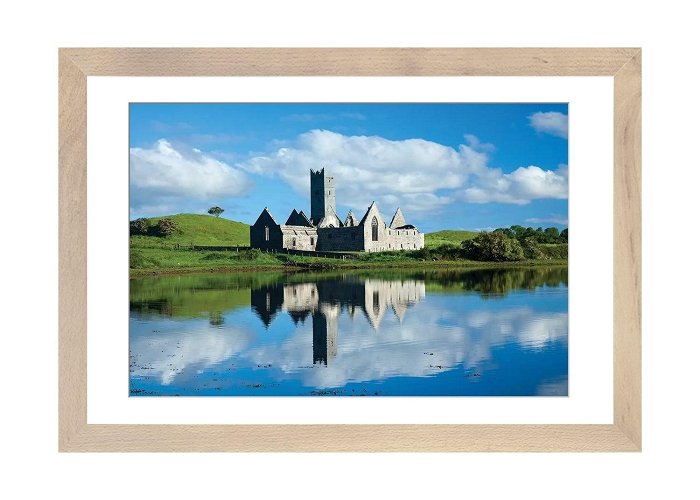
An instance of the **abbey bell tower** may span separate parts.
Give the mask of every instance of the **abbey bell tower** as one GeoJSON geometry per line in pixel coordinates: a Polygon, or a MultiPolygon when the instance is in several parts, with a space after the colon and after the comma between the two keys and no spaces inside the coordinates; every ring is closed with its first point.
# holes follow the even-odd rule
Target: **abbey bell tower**
{"type": "Polygon", "coordinates": [[[335,217],[336,204],[335,187],[334,178],[330,176],[325,176],[325,169],[323,168],[319,171],[310,170],[311,189],[310,193],[311,205],[311,220],[314,225],[318,225],[326,216],[335,217]]]}

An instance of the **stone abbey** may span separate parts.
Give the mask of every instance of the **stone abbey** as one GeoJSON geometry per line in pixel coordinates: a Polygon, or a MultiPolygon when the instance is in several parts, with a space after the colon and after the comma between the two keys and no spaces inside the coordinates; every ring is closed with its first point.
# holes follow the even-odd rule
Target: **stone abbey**
{"type": "Polygon", "coordinates": [[[278,224],[266,207],[250,229],[250,237],[251,247],[267,250],[332,251],[364,251],[368,252],[414,250],[424,248],[424,235],[415,226],[406,223],[400,208],[398,207],[389,225],[384,221],[375,202],[370,205],[362,218],[358,220],[350,210],[343,223],[336,213],[335,183],[333,176],[325,176],[325,168],[318,171],[310,171],[311,188],[310,195],[311,204],[309,217],[302,211],[293,210],[284,224],[278,224]]]}

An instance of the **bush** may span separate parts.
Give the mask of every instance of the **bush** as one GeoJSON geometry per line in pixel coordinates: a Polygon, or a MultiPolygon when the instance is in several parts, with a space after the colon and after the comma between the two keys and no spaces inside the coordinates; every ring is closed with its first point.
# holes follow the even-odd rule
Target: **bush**
{"type": "Polygon", "coordinates": [[[178,229],[175,221],[169,218],[159,219],[155,229],[155,234],[162,237],[170,235],[176,233],[178,229]]]}
{"type": "Polygon", "coordinates": [[[249,260],[251,261],[256,260],[261,257],[262,253],[260,249],[254,248],[252,248],[241,252],[240,255],[242,260],[249,260]]]}
{"type": "Polygon", "coordinates": [[[553,245],[538,245],[543,254],[543,258],[550,259],[568,259],[568,244],[557,244],[553,245]]]}
{"type": "Polygon", "coordinates": [[[516,261],[525,259],[523,249],[518,240],[509,238],[501,232],[481,232],[473,239],[463,241],[460,246],[465,257],[472,260],[483,261],[494,261],[498,262],[507,261],[516,261]]]}
{"type": "Polygon", "coordinates": [[[149,230],[150,224],[147,218],[139,218],[135,220],[130,222],[130,235],[147,235],[149,230]]]}

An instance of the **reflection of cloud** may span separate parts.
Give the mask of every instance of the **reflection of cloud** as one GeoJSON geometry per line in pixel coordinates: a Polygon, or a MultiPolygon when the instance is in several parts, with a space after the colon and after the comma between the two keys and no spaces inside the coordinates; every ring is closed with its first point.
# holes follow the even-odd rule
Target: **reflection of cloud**
{"type": "Polygon", "coordinates": [[[516,343],[527,349],[540,349],[552,343],[566,341],[568,333],[568,313],[536,312],[527,307],[496,311],[480,311],[464,315],[453,309],[443,309],[418,303],[400,324],[397,318],[386,316],[378,333],[370,329],[368,323],[357,318],[352,321],[347,314],[339,318],[337,346],[338,355],[322,368],[304,369],[313,363],[310,342],[312,327],[309,323],[295,331],[294,335],[282,343],[257,346],[242,354],[257,364],[273,363],[287,376],[300,377],[305,385],[322,388],[339,387],[351,382],[362,382],[402,376],[413,377],[432,376],[461,364],[466,368],[474,368],[491,358],[492,348],[510,343],[516,343]]]}
{"type": "Polygon", "coordinates": [[[564,396],[568,395],[568,377],[564,377],[551,381],[547,381],[538,386],[536,393],[539,396],[564,396]]]}
{"type": "Polygon", "coordinates": [[[146,377],[160,376],[162,385],[168,385],[173,381],[176,375],[183,372],[186,368],[195,366],[205,368],[215,365],[239,353],[249,346],[255,340],[255,334],[247,329],[220,329],[201,326],[199,330],[187,331],[177,331],[164,333],[154,332],[132,338],[130,343],[132,375],[146,377]]]}

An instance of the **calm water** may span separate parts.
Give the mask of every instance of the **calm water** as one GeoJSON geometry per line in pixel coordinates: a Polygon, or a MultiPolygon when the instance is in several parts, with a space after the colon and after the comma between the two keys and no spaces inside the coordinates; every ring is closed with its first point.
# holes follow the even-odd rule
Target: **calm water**
{"type": "Polygon", "coordinates": [[[564,267],[476,271],[421,271],[302,273],[249,273],[196,275],[135,279],[131,281],[130,312],[130,390],[132,396],[176,395],[187,396],[274,396],[287,395],[320,396],[471,395],[484,396],[521,395],[566,396],[568,392],[568,269],[564,267]]]}

